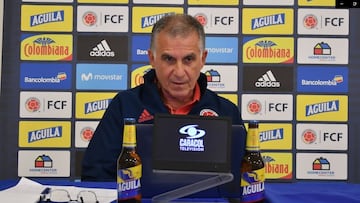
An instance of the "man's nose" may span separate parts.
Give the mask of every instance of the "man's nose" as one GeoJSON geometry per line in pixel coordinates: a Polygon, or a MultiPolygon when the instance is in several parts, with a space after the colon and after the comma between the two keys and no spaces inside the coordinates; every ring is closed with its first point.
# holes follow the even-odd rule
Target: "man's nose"
{"type": "Polygon", "coordinates": [[[175,73],[177,76],[181,76],[185,74],[185,65],[180,61],[176,63],[175,68],[175,73]]]}

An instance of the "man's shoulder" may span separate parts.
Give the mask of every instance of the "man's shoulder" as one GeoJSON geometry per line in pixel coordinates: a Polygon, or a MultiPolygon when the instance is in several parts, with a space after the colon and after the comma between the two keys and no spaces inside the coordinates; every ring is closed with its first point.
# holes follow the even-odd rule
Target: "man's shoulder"
{"type": "Polygon", "coordinates": [[[203,95],[205,100],[212,100],[214,101],[216,99],[222,104],[227,106],[236,107],[236,104],[235,104],[227,98],[224,97],[213,91],[209,89],[206,89],[206,93],[203,95]]]}
{"type": "Polygon", "coordinates": [[[135,87],[124,90],[118,92],[117,95],[119,97],[125,97],[133,95],[137,95],[141,92],[142,92],[144,87],[143,87],[144,85],[142,84],[140,85],[139,85],[135,87]]]}

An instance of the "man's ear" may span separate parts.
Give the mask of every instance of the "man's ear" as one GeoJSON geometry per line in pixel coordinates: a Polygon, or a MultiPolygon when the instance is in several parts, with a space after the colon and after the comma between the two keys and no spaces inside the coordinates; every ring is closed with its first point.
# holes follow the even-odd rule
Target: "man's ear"
{"type": "Polygon", "coordinates": [[[209,52],[205,49],[202,54],[202,60],[201,58],[203,65],[206,63],[206,60],[208,53],[209,52]]]}
{"type": "Polygon", "coordinates": [[[153,65],[155,58],[155,56],[151,49],[148,49],[148,57],[150,65],[153,65]]]}

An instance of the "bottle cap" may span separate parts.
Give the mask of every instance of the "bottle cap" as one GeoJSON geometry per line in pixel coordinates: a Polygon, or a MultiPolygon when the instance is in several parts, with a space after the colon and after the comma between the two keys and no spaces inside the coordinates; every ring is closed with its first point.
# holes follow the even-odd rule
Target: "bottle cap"
{"type": "Polygon", "coordinates": [[[135,124],[136,123],[136,119],[134,118],[124,118],[124,124],[135,124]]]}
{"type": "Polygon", "coordinates": [[[249,121],[249,127],[252,128],[257,128],[259,124],[260,123],[256,120],[253,120],[249,121]]]}

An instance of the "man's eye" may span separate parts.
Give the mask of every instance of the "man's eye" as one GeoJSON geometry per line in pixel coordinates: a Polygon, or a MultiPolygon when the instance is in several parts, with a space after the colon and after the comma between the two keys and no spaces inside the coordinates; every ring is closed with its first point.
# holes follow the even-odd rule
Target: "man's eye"
{"type": "Polygon", "coordinates": [[[186,62],[190,62],[194,60],[194,58],[190,56],[188,57],[186,57],[185,60],[186,62]]]}
{"type": "Polygon", "coordinates": [[[174,60],[174,58],[170,56],[164,56],[163,59],[165,61],[170,62],[174,60]]]}

